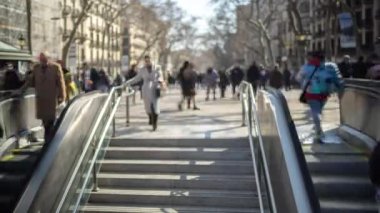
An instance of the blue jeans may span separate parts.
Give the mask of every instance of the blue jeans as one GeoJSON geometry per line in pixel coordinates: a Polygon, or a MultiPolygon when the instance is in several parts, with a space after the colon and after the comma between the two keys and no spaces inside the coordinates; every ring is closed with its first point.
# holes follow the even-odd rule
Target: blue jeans
{"type": "Polygon", "coordinates": [[[326,101],[312,100],[308,100],[308,104],[310,108],[312,117],[314,123],[315,129],[317,136],[320,136],[323,132],[321,125],[321,122],[320,117],[322,113],[326,101]]]}

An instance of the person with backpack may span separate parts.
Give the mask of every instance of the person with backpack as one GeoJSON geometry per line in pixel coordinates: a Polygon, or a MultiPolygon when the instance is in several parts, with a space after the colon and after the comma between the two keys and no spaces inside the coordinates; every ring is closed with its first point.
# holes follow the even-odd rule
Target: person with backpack
{"type": "Polygon", "coordinates": [[[342,83],[338,75],[338,68],[331,63],[326,63],[323,53],[319,52],[313,52],[309,54],[308,62],[301,68],[297,79],[301,82],[301,87],[303,91],[299,100],[303,103],[308,104],[314,124],[315,136],[316,134],[315,141],[323,143],[323,131],[321,125],[320,117],[322,113],[324,107],[329,97],[332,93],[337,91],[341,91],[342,87],[342,83]]]}

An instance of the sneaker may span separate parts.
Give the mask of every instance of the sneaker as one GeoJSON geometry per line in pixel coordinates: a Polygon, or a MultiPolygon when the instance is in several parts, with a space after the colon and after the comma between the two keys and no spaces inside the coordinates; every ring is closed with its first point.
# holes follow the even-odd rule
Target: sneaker
{"type": "Polygon", "coordinates": [[[196,106],[194,107],[193,108],[194,111],[199,110],[201,109],[196,106]]]}

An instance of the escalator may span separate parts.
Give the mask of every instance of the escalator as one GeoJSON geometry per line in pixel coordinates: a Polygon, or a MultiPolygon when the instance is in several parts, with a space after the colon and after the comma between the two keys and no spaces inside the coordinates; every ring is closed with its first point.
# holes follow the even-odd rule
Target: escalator
{"type": "MultiPolygon", "coordinates": [[[[331,144],[302,144],[299,135],[304,134],[298,127],[298,132],[292,116],[296,110],[293,105],[290,110],[286,100],[281,92],[275,90],[259,91],[254,98],[246,98],[252,102],[252,118],[257,134],[252,136],[256,140],[261,142],[256,145],[257,152],[262,156],[259,163],[262,168],[263,179],[268,180],[263,182],[264,186],[270,184],[269,192],[273,194],[273,199],[269,202],[270,212],[321,212],[333,213],[338,212],[359,213],[374,213],[379,211],[375,201],[375,190],[368,177],[368,154],[377,143],[378,135],[378,113],[380,98],[378,89],[363,88],[363,82],[359,82],[359,87],[357,82],[347,82],[344,95],[341,100],[340,111],[341,119],[340,126],[329,133],[342,142],[331,144]]],[[[248,93],[243,90],[243,98],[248,93]]],[[[244,112],[249,114],[248,107],[244,112]]]]}
{"type": "MultiPolygon", "coordinates": [[[[35,128],[31,128],[36,126],[34,106],[29,104],[24,104],[24,102],[34,103],[34,98],[26,98],[22,99],[6,100],[9,104],[0,104],[2,114],[1,119],[2,128],[5,135],[12,135],[2,142],[1,141],[0,154],[0,212],[27,212],[31,209],[24,203],[31,203],[41,189],[37,183],[43,183],[47,173],[46,171],[54,167],[60,167],[60,164],[70,164],[70,161],[75,160],[76,152],[71,152],[71,158],[61,159],[60,163],[54,162],[55,158],[60,155],[66,146],[70,146],[70,144],[64,144],[64,139],[71,137],[79,146],[86,136],[86,132],[79,134],[73,131],[71,127],[80,123],[85,124],[91,127],[91,123],[96,119],[96,115],[103,105],[107,95],[94,92],[96,93],[81,95],[71,101],[60,114],[54,126],[54,137],[49,145],[44,144],[41,128],[35,128]],[[10,109],[8,105],[20,107],[19,113],[24,115],[19,116],[11,114],[9,122],[5,113],[10,109]],[[25,123],[20,125],[24,127],[22,132],[16,132],[16,129],[9,127],[15,124],[11,119],[17,117],[25,123]],[[34,197],[30,197],[29,191],[35,191],[34,197]],[[19,103],[16,106],[11,104],[15,102],[19,103]],[[41,130],[33,133],[33,129],[41,130]],[[50,162],[50,167],[45,163],[50,162]],[[18,135],[17,140],[14,135],[18,135]]],[[[62,167],[60,168],[67,171],[61,171],[61,176],[70,170],[62,167]]],[[[53,192],[49,195],[55,197],[58,192],[53,192]]],[[[55,191],[49,188],[44,190],[55,191]]],[[[87,129],[83,128],[84,132],[87,129]]]]}

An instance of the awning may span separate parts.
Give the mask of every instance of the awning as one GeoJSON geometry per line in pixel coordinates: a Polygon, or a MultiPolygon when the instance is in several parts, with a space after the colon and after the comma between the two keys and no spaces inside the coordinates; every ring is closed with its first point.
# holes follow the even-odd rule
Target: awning
{"type": "Polygon", "coordinates": [[[0,60],[15,61],[30,61],[32,60],[32,56],[27,52],[21,50],[13,46],[6,43],[0,41],[0,60]]]}

